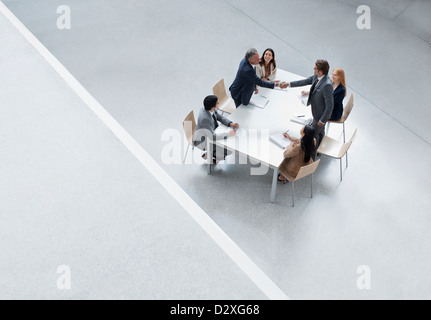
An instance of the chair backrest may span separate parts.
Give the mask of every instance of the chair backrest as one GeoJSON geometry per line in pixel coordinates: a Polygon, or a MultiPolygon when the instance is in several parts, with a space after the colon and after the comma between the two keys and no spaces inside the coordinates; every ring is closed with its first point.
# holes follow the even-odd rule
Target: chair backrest
{"type": "Polygon", "coordinates": [[[344,108],[343,114],[341,119],[341,123],[342,122],[346,121],[350,114],[354,105],[354,97],[353,92],[350,97],[348,102],[344,108]]]}
{"type": "Polygon", "coordinates": [[[229,98],[227,95],[224,82],[224,79],[221,79],[213,88],[213,94],[218,97],[219,101],[221,105],[229,98]]]}
{"type": "Polygon", "coordinates": [[[351,145],[356,135],[357,131],[357,129],[356,128],[352,136],[348,142],[342,144],[340,148],[339,155],[338,153],[338,158],[344,157],[344,156],[347,152],[351,145]]]}
{"type": "Polygon", "coordinates": [[[309,175],[313,174],[316,170],[320,162],[320,158],[319,160],[312,163],[308,165],[304,166],[301,167],[294,181],[301,179],[309,175]]]}
{"type": "Polygon", "coordinates": [[[193,136],[196,126],[196,121],[195,119],[193,109],[186,117],[183,122],[183,126],[186,137],[189,144],[193,145],[193,136]]]}

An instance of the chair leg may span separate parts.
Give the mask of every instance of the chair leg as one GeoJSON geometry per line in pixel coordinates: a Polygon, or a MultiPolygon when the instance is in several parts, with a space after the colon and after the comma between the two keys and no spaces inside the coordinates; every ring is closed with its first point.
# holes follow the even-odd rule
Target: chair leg
{"type": "Polygon", "coordinates": [[[311,176],[311,198],[313,198],[313,173],[311,176]]]}
{"type": "Polygon", "coordinates": [[[342,175],[342,158],[340,158],[340,181],[341,183],[343,178],[342,175]]]}
{"type": "Polygon", "coordinates": [[[343,139],[344,143],[346,143],[345,134],[345,124],[343,121],[343,139]]]}
{"type": "MultiPolygon", "coordinates": [[[[346,142],[345,139],[346,141],[345,136],[345,125],[343,122],[343,131],[344,139],[344,143],[346,142]]],[[[346,152],[346,169],[348,166],[348,152],[346,152]]]]}
{"type": "Polygon", "coordinates": [[[293,180],[292,185],[292,207],[296,206],[294,204],[294,190],[295,190],[294,186],[295,182],[293,180]]]}
{"type": "Polygon", "coordinates": [[[185,156],[183,160],[183,162],[184,164],[188,153],[188,152],[190,145],[189,143],[188,145],[185,156]]]}

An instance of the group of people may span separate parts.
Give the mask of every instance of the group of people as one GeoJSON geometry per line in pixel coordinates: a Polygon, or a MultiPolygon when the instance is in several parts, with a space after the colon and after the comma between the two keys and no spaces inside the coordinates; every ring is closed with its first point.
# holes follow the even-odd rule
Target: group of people
{"type": "MultiPolygon", "coordinates": [[[[229,90],[237,108],[241,105],[248,105],[253,94],[258,92],[258,87],[263,87],[273,89],[277,86],[281,89],[311,85],[310,91],[302,91],[303,96],[308,96],[307,106],[311,106],[313,120],[311,124],[304,127],[301,131],[302,139],[297,139],[285,133],[285,137],[293,141],[284,151],[284,160],[279,168],[280,174],[278,180],[284,183],[295,178],[301,166],[312,163],[316,156],[317,149],[325,133],[325,126],[328,120],[334,121],[339,120],[343,113],[343,100],[346,95],[345,75],[343,69],[339,68],[333,70],[330,79],[329,74],[330,66],[326,60],[316,60],[314,68],[314,74],[306,79],[292,82],[282,82],[276,79],[277,69],[274,50],[267,48],[261,57],[256,49],[249,49],[240,64],[236,77],[229,90]]],[[[222,116],[217,111],[219,99],[215,96],[207,96],[204,101],[204,108],[200,111],[194,137],[195,146],[205,151],[207,134],[202,134],[203,130],[210,133],[213,141],[235,135],[239,125],[222,116]],[[218,126],[219,121],[232,129],[222,134],[216,134],[215,130],[218,126]]],[[[213,157],[215,163],[227,156],[227,151],[213,145],[213,157]]],[[[206,159],[207,155],[205,152],[202,156],[206,159]]]]}

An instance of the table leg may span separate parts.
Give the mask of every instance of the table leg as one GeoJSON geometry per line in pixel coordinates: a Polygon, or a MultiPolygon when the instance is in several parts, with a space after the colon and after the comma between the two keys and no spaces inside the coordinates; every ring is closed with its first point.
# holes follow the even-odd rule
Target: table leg
{"type": "Polygon", "coordinates": [[[279,171],[278,168],[274,168],[273,180],[272,184],[270,200],[271,203],[274,203],[275,199],[277,184],[278,175],[279,171]]]}
{"type": "Polygon", "coordinates": [[[208,175],[211,175],[212,164],[213,160],[212,153],[213,155],[213,146],[212,142],[209,141],[209,139],[207,139],[207,149],[206,147],[207,153],[207,169],[208,175]]]}

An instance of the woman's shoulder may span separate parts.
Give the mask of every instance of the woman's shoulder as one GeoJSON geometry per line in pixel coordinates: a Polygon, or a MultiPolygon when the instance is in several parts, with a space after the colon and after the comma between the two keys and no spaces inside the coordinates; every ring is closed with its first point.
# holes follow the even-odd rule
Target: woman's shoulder
{"type": "Polygon", "coordinates": [[[335,89],[341,92],[345,92],[346,90],[346,88],[342,85],[344,84],[339,84],[339,86],[335,89]]]}

